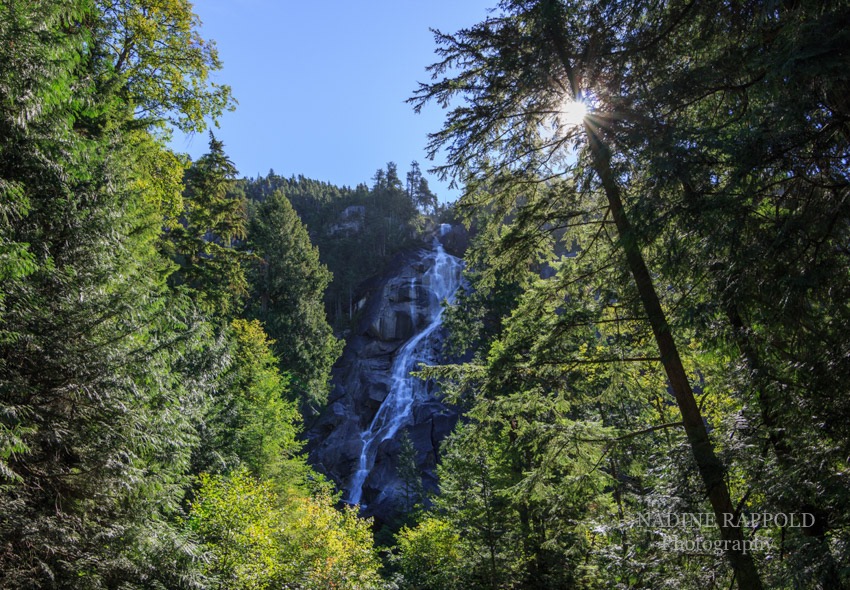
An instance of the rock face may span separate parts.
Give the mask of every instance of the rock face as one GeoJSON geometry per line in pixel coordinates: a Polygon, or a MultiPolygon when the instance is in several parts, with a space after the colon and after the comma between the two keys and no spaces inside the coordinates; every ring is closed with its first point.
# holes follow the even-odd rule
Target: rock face
{"type": "Polygon", "coordinates": [[[452,300],[460,284],[461,262],[446,252],[439,238],[446,239],[453,235],[450,226],[442,226],[431,247],[398,259],[393,271],[373,281],[362,305],[363,311],[357,330],[351,335],[341,358],[334,369],[332,390],[327,408],[308,432],[309,461],[320,471],[331,477],[344,492],[345,502],[361,505],[365,514],[387,521],[408,508],[410,484],[398,476],[400,437],[406,431],[413,445],[425,490],[436,490],[436,467],[439,443],[453,429],[458,417],[456,412],[441,402],[434,384],[409,375],[421,364],[432,365],[441,362],[443,336],[441,322],[443,300],[452,300]]]}

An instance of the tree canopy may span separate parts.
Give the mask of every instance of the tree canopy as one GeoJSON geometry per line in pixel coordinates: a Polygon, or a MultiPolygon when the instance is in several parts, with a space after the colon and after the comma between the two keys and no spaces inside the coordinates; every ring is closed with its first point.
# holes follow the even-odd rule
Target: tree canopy
{"type": "MultiPolygon", "coordinates": [[[[664,566],[685,553],[657,552],[648,536],[640,544],[627,530],[630,512],[650,505],[671,512],[714,512],[734,583],[744,589],[795,583],[803,569],[826,588],[847,584],[838,565],[846,556],[825,538],[845,538],[846,495],[823,494],[817,499],[800,491],[843,479],[838,453],[848,439],[818,418],[828,406],[833,417],[844,413],[844,387],[826,384],[840,363],[833,354],[847,343],[827,327],[847,309],[826,294],[843,292],[847,275],[846,135],[844,107],[837,96],[847,58],[832,23],[845,22],[847,3],[741,3],[506,1],[485,21],[453,34],[435,32],[441,61],[432,66],[433,82],[422,84],[411,101],[418,110],[431,100],[449,108],[444,128],[431,136],[432,155],[444,148],[449,158],[439,170],[466,185],[459,207],[480,224],[482,259],[470,276],[484,293],[509,287],[518,267],[529,273],[517,283],[523,291],[495,333],[458,318],[454,324],[472,336],[491,335],[473,365],[443,370],[483,431],[498,414],[496,408],[515,400],[501,427],[485,440],[512,440],[520,451],[520,408],[547,406],[563,395],[566,406],[531,420],[541,428],[569,419],[579,428],[616,427],[614,434],[581,435],[575,442],[605,441],[605,460],[593,468],[610,478],[602,491],[616,511],[603,520],[621,523],[605,532],[603,546],[584,549],[605,564],[615,581],[664,579],[664,566]],[[742,554],[743,535],[778,537],[778,531],[749,531],[721,525],[723,514],[808,511],[823,525],[807,532],[784,530],[774,550],[742,554]],[[615,562],[613,546],[639,548],[651,565],[642,570],[627,558],[615,562]],[[583,101],[589,114],[580,121],[570,119],[573,101],[583,101]],[[831,368],[806,362],[811,355],[835,360],[831,368]],[[814,455],[818,468],[799,470],[814,455]],[[619,456],[620,441],[628,441],[630,452],[619,456]],[[659,444],[669,450],[665,459],[653,451],[659,444]],[[779,560],[792,544],[796,556],[779,560]]],[[[551,444],[535,445],[514,472],[530,485],[546,478],[552,465],[544,459],[551,444]]],[[[513,511],[548,514],[549,528],[560,520],[516,494],[521,487],[502,484],[513,511]]],[[[701,587],[713,581],[686,567],[677,584],[701,587]]],[[[470,293],[460,304],[475,304],[482,319],[495,306],[470,293]]],[[[535,551],[523,575],[538,576],[541,554],[535,551]]],[[[706,571],[722,576],[722,564],[712,563],[706,571]]]]}
{"type": "MultiPolygon", "coordinates": [[[[287,396],[299,367],[280,367],[263,325],[244,316],[247,295],[246,266],[257,258],[246,250],[246,201],[230,191],[236,171],[222,144],[211,135],[210,152],[192,164],[165,144],[168,127],[200,131],[230,105],[229,88],[210,83],[209,74],[221,67],[213,45],[200,37],[191,4],[185,1],[71,2],[0,1],[0,513],[0,586],[7,588],[266,588],[288,584],[320,588],[333,579],[351,579],[349,587],[375,587],[379,578],[367,521],[336,509],[330,485],[308,467],[297,442],[301,416],[287,396]],[[259,528],[258,514],[270,528],[259,528]]],[[[314,382],[320,390],[337,349],[322,316],[312,318],[330,344],[314,382]]],[[[312,294],[319,303],[326,280],[314,283],[312,294]]],[[[310,268],[289,278],[311,281],[310,268]]]]}
{"type": "Polygon", "coordinates": [[[391,544],[377,551],[371,521],[358,517],[302,454],[302,423],[325,404],[333,364],[354,327],[371,279],[388,272],[403,250],[420,247],[445,212],[416,161],[404,176],[392,161],[354,189],[296,176],[241,179],[222,142],[210,133],[209,151],[195,161],[167,146],[171,131],[203,132],[235,104],[229,87],[212,81],[222,62],[188,0],[0,0],[0,587],[25,589],[320,588],[850,588],[850,395],[850,245],[850,2],[696,2],[684,0],[504,0],[481,22],[454,33],[435,32],[438,60],[409,102],[418,110],[433,102],[447,109],[444,127],[430,135],[430,156],[447,156],[435,170],[464,189],[452,212],[472,228],[463,289],[443,316],[458,363],[421,370],[464,415],[440,450],[440,495],[426,499],[410,438],[399,444],[406,520],[378,534],[391,544]],[[706,516],[697,527],[665,525],[664,516],[706,516]]]}

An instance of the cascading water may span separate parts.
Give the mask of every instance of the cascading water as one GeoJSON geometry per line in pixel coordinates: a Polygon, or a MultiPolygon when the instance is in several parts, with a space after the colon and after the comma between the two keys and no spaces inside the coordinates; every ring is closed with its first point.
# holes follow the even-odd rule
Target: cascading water
{"type": "MultiPolygon", "coordinates": [[[[433,241],[433,253],[427,257],[431,265],[421,278],[421,285],[429,295],[423,329],[417,332],[398,350],[390,369],[392,378],[390,391],[382,403],[369,426],[361,435],[362,444],[358,467],[349,482],[345,501],[351,504],[360,504],[365,481],[374,466],[380,443],[393,437],[398,431],[411,423],[411,414],[415,402],[425,400],[429,395],[426,382],[409,374],[421,364],[429,365],[436,362],[435,353],[436,341],[442,321],[443,300],[452,301],[461,282],[462,262],[446,252],[436,236],[433,241]]],[[[415,328],[418,320],[416,312],[417,279],[413,277],[410,284],[411,320],[415,328]]],[[[444,223],[439,230],[443,236],[451,227],[444,223]]]]}

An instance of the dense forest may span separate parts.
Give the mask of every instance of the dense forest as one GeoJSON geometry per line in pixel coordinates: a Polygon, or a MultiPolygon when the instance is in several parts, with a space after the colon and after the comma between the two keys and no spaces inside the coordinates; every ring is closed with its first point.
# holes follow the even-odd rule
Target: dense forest
{"type": "Polygon", "coordinates": [[[332,278],[324,293],[328,319],[334,328],[341,331],[350,326],[354,311],[354,295],[359,284],[384,270],[394,255],[417,244],[423,231],[427,230],[430,222],[446,215],[446,206],[439,204],[418,164],[414,161],[402,182],[395,162],[388,162],[385,169],[377,169],[371,188],[362,183],[353,189],[300,177],[283,178],[270,171],[267,176],[240,180],[232,188],[233,195],[247,200],[251,209],[278,192],[285,196],[309,231],[309,239],[318,249],[321,262],[331,271],[332,278]]]}
{"type": "MultiPolygon", "coordinates": [[[[446,109],[445,125],[430,136],[430,154],[447,158],[435,171],[464,192],[451,207],[439,203],[416,161],[403,178],[392,161],[354,189],[298,176],[242,178],[214,132],[206,154],[194,160],[168,147],[174,131],[202,133],[236,105],[229,87],[212,82],[222,64],[188,0],[0,0],[0,587],[13,589],[532,588],[807,588],[831,590],[850,587],[850,156],[850,2],[749,2],[505,0],[478,24],[454,33],[434,32],[438,60],[408,102],[416,111],[434,103],[446,109]],[[444,314],[456,363],[421,369],[464,416],[440,451],[439,493],[419,500],[402,519],[376,531],[304,457],[303,424],[326,405],[331,371],[358,316],[358,288],[450,219],[471,228],[463,291],[444,314]]],[[[415,463],[405,459],[406,478],[416,482],[415,463]]]]}

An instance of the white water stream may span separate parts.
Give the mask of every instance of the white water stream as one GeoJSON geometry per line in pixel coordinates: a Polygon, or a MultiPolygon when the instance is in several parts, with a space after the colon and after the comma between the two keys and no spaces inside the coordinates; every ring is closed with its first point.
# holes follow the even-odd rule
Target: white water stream
{"type": "MultiPolygon", "coordinates": [[[[377,453],[380,443],[391,438],[402,428],[412,423],[412,410],[415,400],[425,401],[428,395],[426,382],[409,374],[421,364],[435,364],[434,351],[443,312],[442,301],[447,300],[451,303],[460,284],[462,263],[458,258],[446,253],[438,239],[434,238],[432,251],[425,260],[433,261],[421,278],[421,285],[429,294],[424,328],[415,334],[398,350],[390,370],[392,377],[390,391],[382,403],[368,428],[361,435],[362,445],[358,468],[348,484],[345,501],[350,504],[360,504],[364,484],[375,463],[377,453]]],[[[411,317],[414,327],[418,324],[416,313],[417,278],[413,278],[410,283],[411,317]]],[[[444,223],[440,229],[442,236],[451,228],[444,223]]]]}

